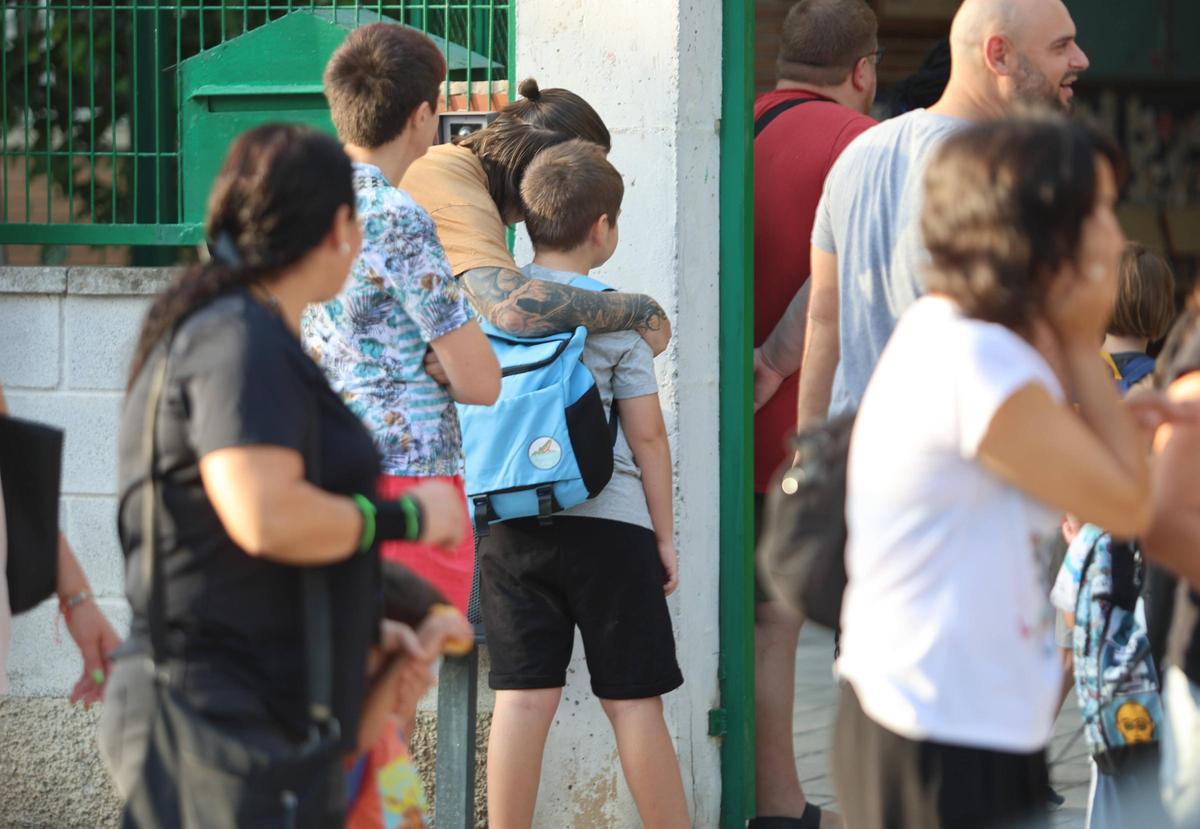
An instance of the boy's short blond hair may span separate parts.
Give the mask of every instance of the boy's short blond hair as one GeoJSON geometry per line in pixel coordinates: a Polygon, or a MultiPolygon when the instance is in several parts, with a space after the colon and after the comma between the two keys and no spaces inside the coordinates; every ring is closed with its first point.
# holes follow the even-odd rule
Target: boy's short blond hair
{"type": "Polygon", "coordinates": [[[1108,333],[1115,336],[1132,337],[1153,342],[1159,340],[1167,334],[1176,316],[1174,277],[1169,264],[1162,258],[1139,243],[1129,242],[1121,259],[1117,297],[1108,333]]]}
{"type": "Polygon", "coordinates": [[[624,189],[620,174],[607,159],[605,151],[601,146],[581,139],[574,139],[546,149],[538,153],[527,169],[521,184],[521,198],[524,203],[526,229],[535,247],[562,251],[574,249],[585,242],[591,228],[602,215],[607,215],[610,225],[615,225],[620,210],[624,189]]]}

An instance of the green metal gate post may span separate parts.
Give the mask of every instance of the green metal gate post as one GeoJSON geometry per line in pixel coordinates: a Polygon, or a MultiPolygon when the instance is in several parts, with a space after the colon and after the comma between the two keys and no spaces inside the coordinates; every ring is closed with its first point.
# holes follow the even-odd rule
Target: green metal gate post
{"type": "MultiPolygon", "coordinates": [[[[174,223],[161,214],[166,202],[174,204],[174,189],[162,189],[162,154],[168,146],[161,131],[167,119],[162,110],[169,99],[162,94],[163,74],[169,64],[165,56],[163,40],[168,35],[166,4],[135,3],[133,14],[134,29],[133,42],[132,108],[134,125],[133,141],[137,153],[133,160],[134,213],[131,221],[144,226],[174,223]]],[[[132,264],[139,266],[157,266],[170,264],[178,259],[168,248],[135,246],[132,251],[132,264]]]]}
{"type": "Polygon", "coordinates": [[[475,826],[476,728],[478,671],[478,649],[462,657],[446,657],[440,670],[437,701],[437,740],[435,766],[435,822],[441,829],[471,829],[475,826]]]}
{"type": "Polygon", "coordinates": [[[753,618],[752,435],[753,157],[752,129],[754,4],[748,0],[722,0],[722,102],[720,140],[720,346],[719,450],[720,478],[720,643],[719,672],[722,707],[713,718],[712,731],[723,734],[721,765],[722,786],[721,829],[744,829],[747,819],[754,815],[754,661],[753,618]]]}

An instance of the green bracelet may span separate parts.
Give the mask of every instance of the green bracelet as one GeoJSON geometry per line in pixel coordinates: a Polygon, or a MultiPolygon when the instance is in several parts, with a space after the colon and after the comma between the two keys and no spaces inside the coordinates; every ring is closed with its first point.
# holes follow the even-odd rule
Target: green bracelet
{"type": "Polygon", "coordinates": [[[402,496],[398,501],[404,513],[406,522],[406,540],[411,541],[415,541],[419,540],[421,533],[421,524],[419,511],[419,507],[413,498],[409,496],[402,496]]]}
{"type": "Polygon", "coordinates": [[[369,550],[374,543],[376,531],[376,506],[366,497],[360,494],[354,494],[353,499],[363,518],[363,526],[357,549],[357,553],[363,553],[369,550]]]}

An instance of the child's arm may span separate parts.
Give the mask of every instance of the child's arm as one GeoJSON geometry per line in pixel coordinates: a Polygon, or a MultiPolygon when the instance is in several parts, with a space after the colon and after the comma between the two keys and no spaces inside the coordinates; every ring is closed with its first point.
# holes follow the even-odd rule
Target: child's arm
{"type": "Polygon", "coordinates": [[[671,455],[660,404],[657,393],[617,401],[617,410],[621,426],[641,472],[643,487],[662,562],[666,573],[665,592],[669,595],[678,585],[678,569],[673,537],[673,499],[671,455]]]}
{"type": "Polygon", "coordinates": [[[413,630],[406,625],[385,621],[382,645],[372,648],[368,668],[368,686],[361,712],[357,738],[357,753],[368,751],[378,739],[386,725],[388,718],[395,713],[403,719],[414,719],[417,704],[420,698],[433,683],[432,663],[437,655],[428,651],[413,630]]]}

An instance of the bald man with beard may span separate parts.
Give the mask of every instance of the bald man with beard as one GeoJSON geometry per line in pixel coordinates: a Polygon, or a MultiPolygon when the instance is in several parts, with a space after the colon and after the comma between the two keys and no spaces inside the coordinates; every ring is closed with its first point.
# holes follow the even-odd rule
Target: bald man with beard
{"type": "Polygon", "coordinates": [[[846,148],[827,176],[812,237],[811,284],[798,405],[800,426],[856,410],[873,369],[901,313],[923,292],[922,273],[927,261],[918,224],[922,180],[926,164],[945,138],[965,125],[1001,116],[1024,104],[1069,110],[1075,81],[1088,66],[1088,59],[1075,41],[1076,27],[1062,0],[965,0],[951,26],[951,77],[942,98],[929,109],[917,109],[867,130],[846,148]]]}
{"type": "MultiPolygon", "coordinates": [[[[912,111],[865,131],[847,146],[827,175],[812,234],[810,291],[806,326],[795,326],[790,336],[803,339],[798,408],[799,427],[856,410],[886,343],[903,311],[923,293],[923,273],[928,261],[919,226],[923,176],[929,160],[947,137],[970,124],[1002,116],[1023,105],[1069,110],[1075,81],[1088,67],[1088,59],[1076,42],[1076,27],[1062,0],[964,0],[951,26],[951,76],[942,97],[931,108],[912,111]]],[[[756,607],[758,673],[791,669],[802,620],[780,602],[763,602],[756,607]]]]}

